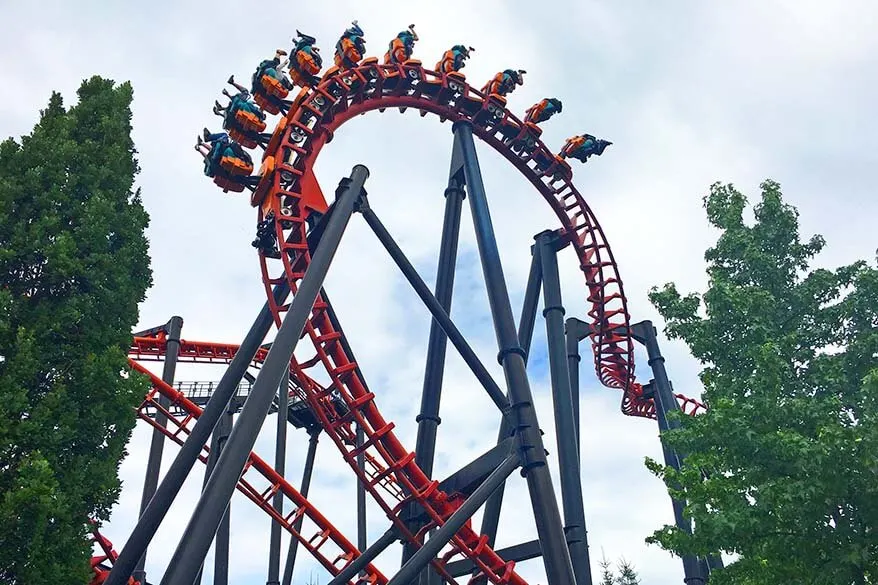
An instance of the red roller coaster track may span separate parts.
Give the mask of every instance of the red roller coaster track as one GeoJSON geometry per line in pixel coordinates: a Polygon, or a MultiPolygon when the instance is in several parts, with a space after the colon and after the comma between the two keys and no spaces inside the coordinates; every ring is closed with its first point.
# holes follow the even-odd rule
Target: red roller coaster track
{"type": "MultiPolygon", "coordinates": [[[[655,405],[635,380],[633,341],[622,283],[613,255],[594,213],[573,184],[571,169],[539,140],[538,130],[514,117],[495,96],[487,97],[466,84],[462,74],[445,75],[423,68],[417,60],[400,65],[382,65],[369,58],[356,68],[325,77],[317,87],[303,89],[279,122],[265,151],[260,181],[250,202],[259,209],[259,222],[272,211],[281,254],[277,260],[260,253],[261,270],[269,304],[278,326],[290,304],[277,305],[271,292],[274,286],[286,280],[294,296],[311,259],[306,238],[306,216],[313,210],[324,212],[328,206],[312,171],[322,148],[345,121],[370,111],[395,108],[437,115],[441,121],[471,121],[474,134],[501,154],[538,190],[560,220],[561,234],[575,251],[586,282],[595,369],[602,385],[623,391],[622,410],[625,415],[655,418],[655,405]]],[[[403,537],[414,542],[427,531],[442,525],[460,505],[462,500],[438,490],[438,482],[427,477],[394,434],[394,424],[384,419],[376,405],[376,395],[368,392],[352,357],[344,351],[343,333],[332,325],[324,299],[318,297],[304,331],[315,349],[314,357],[304,362],[291,361],[290,372],[297,398],[305,400],[354,472],[361,474],[356,458],[363,453],[369,465],[360,480],[403,537]],[[414,535],[400,518],[400,510],[415,500],[432,521],[414,535]],[[325,388],[308,375],[307,370],[320,364],[332,382],[325,388]],[[365,443],[357,447],[355,425],[365,430],[365,443]],[[348,411],[340,414],[331,397],[342,398],[348,411]]],[[[259,457],[252,453],[237,488],[292,534],[333,576],[361,553],[318,510],[259,457]],[[279,492],[292,503],[289,514],[279,516],[270,500],[279,492]],[[310,522],[298,532],[293,527],[299,516],[310,522]]],[[[182,445],[201,409],[133,360],[162,360],[167,349],[162,335],[134,338],[129,355],[133,369],[149,376],[154,386],[138,410],[138,415],[178,444],[182,445]],[[170,420],[167,429],[156,424],[147,411],[161,411],[170,420]],[[170,400],[170,406],[159,405],[159,394],[170,400]]],[[[451,539],[451,551],[433,565],[453,584],[443,565],[458,554],[470,559],[492,583],[526,585],[511,563],[504,561],[468,523],[451,539]]],[[[178,360],[203,363],[228,363],[238,349],[237,345],[182,341],[178,360]]],[[[691,415],[705,408],[699,401],[677,394],[680,407],[691,415]]],[[[115,558],[111,543],[94,532],[105,553],[93,565],[115,558]]],[[[384,585],[388,579],[372,565],[367,566],[368,582],[384,585]]],[[[252,364],[258,367],[268,352],[260,349],[252,364]]],[[[205,463],[209,449],[205,445],[201,458],[205,463]]]]}
{"type": "MultiPolygon", "coordinates": [[[[328,76],[317,87],[302,90],[277,128],[265,152],[262,178],[251,202],[258,207],[260,222],[272,211],[281,254],[277,260],[260,254],[265,290],[278,325],[290,305],[276,305],[272,293],[273,287],[285,279],[294,295],[310,261],[305,220],[309,207],[327,206],[313,175],[313,166],[320,151],[344,122],[366,112],[394,107],[438,115],[442,121],[471,121],[476,135],[510,161],[544,197],[560,219],[564,235],[576,251],[586,281],[596,370],[603,385],[624,390],[623,413],[636,416],[654,417],[654,405],[634,379],[634,353],[625,296],[614,258],[594,214],[571,181],[571,170],[498,101],[470,88],[459,76],[447,76],[422,68],[416,60],[400,65],[380,65],[373,58],[354,69],[328,76]]],[[[415,499],[433,521],[426,529],[440,526],[457,507],[414,462],[414,454],[405,449],[393,432],[394,424],[384,419],[358,372],[357,365],[343,348],[343,333],[335,329],[326,312],[326,304],[319,296],[304,330],[317,352],[309,364],[321,364],[350,411],[341,418],[323,390],[303,379],[302,387],[309,404],[353,471],[359,474],[356,456],[369,451],[411,496],[383,493],[365,477],[367,490],[405,537],[414,540],[397,512],[415,499]],[[354,422],[366,432],[364,446],[355,448],[350,441],[354,422]]],[[[458,553],[470,559],[492,583],[523,583],[511,564],[504,562],[468,524],[452,540],[452,550],[442,560],[447,561],[458,553]]],[[[692,414],[702,406],[696,401],[680,396],[682,407],[692,414]]]]}

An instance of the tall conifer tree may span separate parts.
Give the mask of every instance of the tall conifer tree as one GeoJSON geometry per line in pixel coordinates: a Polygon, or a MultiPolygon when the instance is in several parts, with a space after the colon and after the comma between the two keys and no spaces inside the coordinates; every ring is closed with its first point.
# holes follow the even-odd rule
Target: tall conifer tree
{"type": "Polygon", "coordinates": [[[134,410],[147,389],[145,380],[127,371],[126,355],[139,308],[152,279],[145,231],[149,220],[133,182],[139,170],[131,134],[132,86],[94,77],[80,85],[77,105],[65,110],[60,95],[54,92],[33,131],[19,142],[9,139],[0,144],[0,582],[12,584],[87,583],[90,547],[86,539],[88,518],[106,519],[119,493],[118,467],[135,421],[134,410]]]}

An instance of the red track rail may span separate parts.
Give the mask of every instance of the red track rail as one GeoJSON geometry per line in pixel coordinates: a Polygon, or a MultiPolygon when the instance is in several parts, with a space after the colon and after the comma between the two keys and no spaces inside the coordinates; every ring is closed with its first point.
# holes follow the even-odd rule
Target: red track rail
{"type": "MultiPolygon", "coordinates": [[[[303,496],[267,463],[255,454],[251,453],[236,487],[239,490],[295,537],[303,547],[334,576],[361,554],[359,550],[303,496]],[[273,505],[272,501],[276,493],[280,493],[293,505],[285,504],[284,509],[292,510],[285,515],[278,514],[273,505]],[[295,531],[294,524],[300,518],[304,519],[302,531],[295,531]],[[307,537],[304,531],[312,531],[312,535],[307,537]]],[[[138,410],[139,417],[180,445],[184,443],[190,431],[190,427],[202,412],[200,408],[137,362],[129,359],[129,363],[133,369],[149,377],[153,386],[138,410]],[[168,418],[168,427],[161,427],[147,412],[147,408],[159,411],[168,418]],[[159,401],[160,394],[170,400],[171,404],[184,413],[182,417],[175,413],[175,409],[162,406],[159,401]]],[[[388,579],[370,563],[366,569],[368,582],[377,585],[385,585],[388,579]]],[[[210,448],[205,445],[199,459],[206,464],[210,448]]]]}
{"type": "MultiPolygon", "coordinates": [[[[632,416],[654,416],[652,401],[643,397],[641,386],[634,381],[634,357],[625,297],[613,256],[595,216],[571,182],[569,168],[533,137],[525,148],[513,148],[526,129],[522,122],[463,83],[456,99],[445,77],[413,63],[395,67],[371,63],[323,80],[318,87],[301,92],[275,132],[265,154],[264,175],[252,201],[259,207],[259,221],[272,210],[282,257],[276,260],[260,255],[264,286],[277,324],[290,306],[275,304],[271,289],[286,279],[294,296],[310,261],[305,224],[306,207],[322,197],[310,171],[322,147],[345,121],[366,112],[394,107],[436,114],[443,120],[470,120],[476,134],[508,159],[536,187],[559,217],[564,235],[577,252],[588,290],[596,372],[604,385],[624,391],[623,411],[632,416]]],[[[327,315],[325,302],[319,296],[304,330],[318,353],[308,365],[320,363],[351,412],[340,418],[322,390],[302,379],[302,387],[313,411],[354,472],[359,474],[355,458],[362,452],[370,452],[410,497],[380,491],[367,477],[363,479],[370,494],[409,541],[416,539],[397,518],[399,510],[416,500],[433,522],[425,529],[442,524],[457,507],[414,463],[414,455],[405,449],[377,408],[375,395],[367,392],[351,357],[341,347],[342,332],[336,331],[327,315]],[[361,448],[352,448],[353,421],[364,430],[367,439],[361,448]]],[[[456,553],[468,557],[494,584],[525,584],[510,562],[504,562],[468,524],[451,540],[452,550],[435,566],[440,570],[456,553]]]]}
{"type": "MultiPolygon", "coordinates": [[[[90,521],[92,527],[91,536],[91,541],[97,544],[102,554],[96,555],[91,558],[90,564],[93,572],[93,576],[88,585],[101,585],[105,582],[109,575],[113,565],[118,557],[118,555],[109,539],[100,534],[96,524],[90,521]]],[[[142,585],[132,577],[131,577],[126,585],[142,585]]]]}
{"type": "MultiPolygon", "coordinates": [[[[178,361],[202,363],[229,363],[236,353],[239,347],[238,345],[196,341],[181,340],[178,361]]],[[[128,353],[129,358],[142,361],[146,360],[153,361],[164,359],[167,350],[165,338],[159,337],[134,337],[128,353]]],[[[261,363],[267,354],[267,350],[260,348],[254,358],[254,363],[261,363]]]]}
{"type": "MultiPolygon", "coordinates": [[[[358,115],[375,110],[383,111],[388,108],[414,109],[439,116],[442,121],[468,120],[473,122],[475,134],[511,162],[540,192],[561,221],[563,233],[576,251],[589,293],[587,299],[591,307],[588,312],[594,331],[590,337],[593,345],[596,372],[603,385],[624,390],[623,412],[628,415],[655,418],[652,399],[644,398],[641,386],[635,381],[633,339],[628,333],[629,317],[621,280],[610,248],[595,215],[573,184],[571,170],[534,136],[526,135],[527,127],[507,110],[497,107],[498,116],[488,117],[486,113],[489,104],[482,93],[461,83],[463,98],[449,100],[448,79],[412,61],[411,65],[396,66],[371,63],[324,80],[317,88],[299,94],[265,154],[274,169],[285,171],[295,178],[291,187],[281,188],[278,172],[267,173],[254,195],[254,203],[260,203],[264,194],[270,194],[260,212],[271,209],[280,217],[281,199],[312,202],[323,195],[315,194],[311,171],[321,149],[343,123],[358,115]],[[378,80],[373,91],[366,89],[369,79],[378,80]],[[520,142],[524,135],[531,145],[520,150],[520,142]],[[387,92],[383,86],[396,79],[393,91],[387,92]]],[[[296,254],[304,245],[301,223],[303,217],[283,217],[292,226],[286,229],[277,221],[279,241],[286,241],[287,254],[296,254]]],[[[681,407],[692,415],[703,407],[698,401],[679,395],[681,407]]],[[[294,278],[306,269],[306,263],[293,269],[287,265],[281,278],[294,278]]],[[[269,278],[268,259],[262,258],[264,280],[268,288],[280,278],[269,278]]],[[[290,264],[288,256],[283,263],[290,264]]]]}
{"type": "MultiPolygon", "coordinates": [[[[368,63],[343,75],[325,79],[317,88],[302,91],[276,130],[265,156],[265,174],[253,198],[262,219],[269,209],[274,212],[282,255],[278,262],[261,256],[262,277],[277,324],[290,305],[276,305],[271,294],[273,286],[286,279],[294,295],[311,259],[305,237],[305,204],[320,206],[322,197],[311,170],[320,150],[344,122],[368,111],[395,107],[439,115],[441,120],[470,120],[475,134],[509,160],[540,192],[561,220],[562,234],[575,248],[587,284],[595,367],[602,384],[622,390],[624,414],[655,418],[655,408],[634,378],[634,354],[626,302],[615,261],[596,218],[571,181],[572,173],[515,117],[463,83],[459,96],[451,96],[448,79],[413,62],[400,67],[368,63]],[[282,186],[280,170],[294,180],[282,186]]],[[[342,332],[334,330],[319,296],[305,330],[317,353],[304,364],[291,361],[291,373],[305,399],[354,472],[359,474],[356,457],[365,453],[370,470],[361,478],[370,494],[408,540],[417,540],[425,531],[442,524],[461,503],[438,490],[438,483],[426,477],[393,433],[394,424],[385,421],[357,373],[357,366],[341,347],[342,332]],[[433,521],[415,536],[398,519],[401,508],[416,500],[433,521]],[[328,389],[319,385],[303,371],[320,363],[332,381],[328,389]],[[366,442],[360,449],[355,446],[354,422],[365,430],[366,442]],[[350,411],[342,416],[333,405],[330,392],[342,398],[350,411]]],[[[237,488],[286,527],[334,575],[359,552],[297,492],[260,459],[252,454],[244,473],[254,469],[269,486],[261,491],[243,477],[237,488]],[[310,540],[291,530],[297,515],[314,511],[320,531],[310,540]],[[269,501],[278,490],[295,502],[294,513],[279,518],[269,501]],[[330,539],[344,551],[332,561],[319,548],[330,539]]],[[[525,585],[511,562],[504,562],[468,524],[451,541],[451,551],[435,566],[442,572],[445,563],[458,553],[470,559],[495,584],[525,585]]],[[[144,408],[160,408],[173,423],[164,433],[180,444],[188,433],[187,426],[201,410],[151,374],[154,387],[138,414],[154,425],[144,408]],[[169,397],[188,414],[180,421],[156,402],[158,392],[169,397]]],[[[181,341],[180,361],[228,363],[237,351],[236,345],[181,341]]],[[[158,360],[165,356],[165,340],[160,338],[137,337],[129,354],[133,359],[158,360]]],[[[694,415],[704,405],[677,394],[682,410],[694,415]]],[[[260,350],[253,362],[258,367],[268,351],[260,350]]],[[[384,576],[374,570],[372,582],[386,583],[384,576]]]]}
{"type": "MultiPolygon", "coordinates": [[[[239,349],[239,345],[208,342],[181,340],[178,360],[194,363],[230,363],[239,349]]],[[[161,361],[166,357],[167,343],[164,337],[134,337],[129,352],[129,359],[144,361],[161,361]]],[[[365,453],[365,462],[369,479],[378,484],[391,494],[402,494],[401,489],[392,476],[388,474],[382,464],[369,453],[365,453]]],[[[290,371],[293,388],[290,395],[296,399],[307,400],[301,384],[306,383],[324,393],[328,392],[303,372],[303,367],[292,358],[290,371]]],[[[260,348],[252,361],[252,367],[260,367],[268,353],[267,349],[260,348]]]]}

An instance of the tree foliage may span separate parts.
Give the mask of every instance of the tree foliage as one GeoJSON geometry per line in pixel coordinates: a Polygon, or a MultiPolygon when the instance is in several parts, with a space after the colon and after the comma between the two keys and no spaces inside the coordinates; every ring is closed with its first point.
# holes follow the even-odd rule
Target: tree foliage
{"type": "Polygon", "coordinates": [[[670,444],[688,457],[679,474],[650,460],[649,466],[688,501],[687,513],[695,522],[692,538],[667,525],[649,540],[680,554],[686,552],[704,555],[720,550],[737,556],[736,562],[711,576],[711,583],[758,584],[790,583],[842,585],[876,583],[878,572],[878,270],[862,260],[833,270],[809,267],[825,244],[821,237],[800,241],[797,211],[783,200],[779,184],[768,180],[761,185],[761,201],[754,207],[755,221],[745,223],[746,198],[731,185],[714,184],[704,202],[709,222],[721,232],[716,245],[705,252],[710,286],[704,294],[681,295],[672,283],[651,291],[650,299],[667,323],[666,335],[683,340],[703,366],[701,376],[708,413],[695,417],[680,417],[682,428],[666,433],[670,444]]]}
{"type": "Polygon", "coordinates": [[[616,567],[618,574],[613,570],[612,565],[604,556],[599,564],[601,568],[601,578],[600,585],[640,585],[641,581],[633,565],[628,561],[623,558],[618,561],[616,567]]]}
{"type": "Polygon", "coordinates": [[[78,91],[79,104],[65,110],[60,95],[54,92],[33,131],[19,142],[9,139],[0,144],[0,583],[87,583],[89,571],[88,516],[105,520],[119,493],[118,467],[135,420],[132,410],[146,392],[145,382],[138,376],[128,376],[126,358],[132,328],[137,323],[138,307],[152,281],[145,230],[149,219],[133,186],[138,167],[131,132],[132,87],[96,77],[83,82],[78,91]]]}

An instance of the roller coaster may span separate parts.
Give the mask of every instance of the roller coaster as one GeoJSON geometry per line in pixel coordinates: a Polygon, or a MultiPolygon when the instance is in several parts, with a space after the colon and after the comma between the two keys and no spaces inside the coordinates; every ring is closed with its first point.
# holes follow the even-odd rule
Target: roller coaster
{"type": "MultiPolygon", "coordinates": [[[[211,542],[217,541],[215,584],[228,580],[228,503],[236,489],[273,519],[269,583],[290,583],[298,548],[304,548],[332,577],[330,585],[460,582],[526,585],[515,563],[541,556],[549,585],[591,585],[579,465],[579,341],[590,340],[595,373],[603,386],[620,391],[623,415],[656,419],[661,429],[673,424],[666,413],[677,408],[693,416],[705,408],[699,401],[672,392],[651,323],[631,323],[621,279],[610,246],[591,208],[574,185],[570,159],[586,162],[612,144],[588,134],[571,137],[556,155],[541,140],[540,124],[561,111],[561,100],[546,98],[518,118],[508,109],[507,96],[524,81],[524,70],[504,70],[476,90],[461,71],[474,48],[455,44],[431,70],[412,57],[417,35],[413,24],[392,40],[383,60],[365,56],[365,35],[355,21],[337,43],[333,66],[324,73],[316,39],[297,31],[290,57],[282,50],[258,66],[249,90],[230,77],[229,103],[213,105],[225,132],[204,131],[195,148],[204,156],[205,174],[225,192],[248,193],[257,216],[255,246],[267,300],[240,346],[182,339],[182,319],[134,335],[128,358],[132,369],[150,378],[152,386],[136,413],[153,428],[153,442],[139,521],[119,554],[95,527],[94,585],[146,585],[144,561],[148,545],[196,461],[208,465],[202,493],[160,584],[196,583],[211,542]],[[415,450],[405,447],[379,409],[381,389],[370,389],[322,283],[352,215],[360,213],[433,316],[415,450]],[[370,205],[364,186],[370,171],[359,164],[339,183],[330,202],[312,171],[319,154],[347,121],[364,114],[391,108],[452,122],[453,142],[435,291],[428,288],[370,205]],[[514,321],[475,147],[475,138],[496,151],[524,176],[557,216],[559,225],[535,236],[526,294],[518,325],[514,321]],[[500,424],[497,446],[442,481],[432,478],[446,342],[450,341],[498,408],[500,424]],[[469,199],[506,388],[494,380],[449,316],[462,206],[469,199]],[[318,435],[333,442],[358,481],[358,533],[355,545],[307,498],[318,435]],[[540,293],[543,297],[562,490],[563,518],[555,493],[526,370],[540,293]],[[526,479],[538,531],[536,540],[500,550],[494,549],[505,481],[517,468],[526,479]],[[279,437],[288,422],[311,436],[305,476],[297,489],[284,475],[281,439],[274,466],[251,451],[269,412],[277,412],[279,437]],[[575,255],[586,286],[587,320],[564,319],[556,254],[567,248],[575,255]],[[173,383],[177,362],[228,364],[221,381],[211,387],[173,383]],[[377,542],[366,543],[364,503],[367,496],[385,512],[389,526],[377,542]],[[403,544],[403,561],[395,575],[386,575],[372,562],[395,541],[403,544]],[[655,379],[646,385],[635,380],[634,342],[645,344],[655,379]],[[164,438],[181,446],[173,463],[159,483],[158,470],[164,438]],[[282,577],[279,565],[280,531],[290,534],[290,547],[282,577]],[[163,376],[156,376],[142,363],[164,361],[163,376]],[[470,516],[485,506],[481,530],[473,528],[470,516]],[[311,358],[300,360],[293,353],[304,342],[311,358]],[[263,151],[258,171],[250,151],[263,151]],[[273,342],[263,343],[272,326],[278,328],[273,342]],[[277,116],[274,131],[266,132],[270,116],[277,116]]],[[[687,583],[705,583],[715,560],[683,558],[687,583]]],[[[682,502],[674,501],[675,519],[683,525],[682,502]]],[[[678,455],[665,448],[666,463],[679,462],[678,455]]]]}

